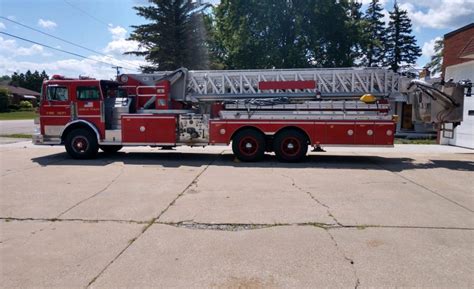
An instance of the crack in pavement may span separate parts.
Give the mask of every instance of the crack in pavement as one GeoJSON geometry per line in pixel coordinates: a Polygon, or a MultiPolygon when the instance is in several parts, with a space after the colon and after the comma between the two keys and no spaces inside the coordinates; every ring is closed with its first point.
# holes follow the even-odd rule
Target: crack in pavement
{"type": "Polygon", "coordinates": [[[142,224],[146,224],[149,222],[143,221],[133,220],[111,219],[91,219],[69,218],[60,218],[62,219],[54,218],[33,218],[27,217],[23,218],[11,217],[0,217],[0,220],[2,220],[6,222],[26,222],[30,221],[39,222],[53,222],[51,223],[60,222],[71,222],[94,223],[127,223],[142,224]]]}
{"type": "Polygon", "coordinates": [[[360,279],[358,276],[357,271],[354,260],[348,257],[340,247],[333,235],[331,234],[329,230],[325,230],[328,234],[330,238],[333,242],[336,249],[342,256],[342,257],[350,263],[353,270],[353,272],[355,280],[355,284],[354,288],[357,289],[360,285],[360,279]]]}
{"type": "Polygon", "coordinates": [[[157,222],[156,224],[166,225],[175,227],[179,228],[183,228],[197,230],[205,230],[228,231],[238,231],[253,230],[274,227],[283,225],[277,224],[227,224],[223,223],[219,224],[208,223],[186,222],[179,222],[175,223],[169,222],[157,222]]]}
{"type": "Polygon", "coordinates": [[[94,194],[78,202],[69,208],[59,214],[56,218],[58,219],[65,214],[83,203],[99,195],[103,192],[105,191],[113,184],[123,175],[125,168],[125,167],[122,163],[120,171],[117,175],[117,176],[112,179],[106,186],[94,194]]]}
{"type": "MultiPolygon", "coordinates": [[[[447,197],[442,194],[435,191],[405,176],[398,172],[396,172],[389,168],[384,166],[379,163],[375,161],[370,157],[367,159],[376,166],[383,169],[419,187],[445,200],[450,202],[455,205],[460,207],[474,214],[474,210],[471,209],[447,197]]],[[[357,156],[357,153],[353,153],[356,154],[357,156]]]]}
{"type": "Polygon", "coordinates": [[[322,202],[318,199],[309,191],[305,190],[296,184],[296,182],[293,177],[292,177],[282,174],[282,176],[291,180],[292,184],[293,187],[306,194],[314,201],[318,204],[326,209],[328,216],[332,218],[335,223],[339,226],[344,227],[344,225],[340,223],[337,219],[332,213],[328,205],[322,202]]]}
{"type": "MultiPolygon", "coordinates": [[[[333,230],[336,229],[354,229],[363,230],[369,228],[409,229],[421,229],[444,230],[461,230],[474,231],[474,228],[464,227],[423,226],[383,225],[366,224],[360,225],[339,225],[331,223],[304,222],[286,223],[204,223],[191,221],[169,222],[161,222],[155,220],[154,224],[159,224],[172,226],[180,228],[211,230],[227,230],[232,231],[248,229],[249,230],[272,227],[295,226],[310,226],[333,230]]],[[[118,223],[123,223],[144,224],[149,225],[151,221],[130,220],[118,219],[91,219],[69,218],[63,218],[59,219],[55,218],[35,218],[27,217],[23,218],[11,217],[0,217],[0,221],[9,222],[27,222],[31,221],[36,222],[49,222],[53,223],[58,222],[67,222],[100,223],[105,222],[118,223]]]]}
{"type": "Polygon", "coordinates": [[[225,150],[223,150],[217,157],[207,164],[193,179],[176,197],[176,198],[171,201],[165,209],[161,211],[158,215],[150,220],[141,231],[137,236],[130,240],[126,246],[102,269],[87,285],[86,288],[90,288],[95,282],[114,262],[136,241],[161,217],[170,207],[174,205],[177,200],[190,188],[195,184],[196,184],[200,176],[214,163],[221,157],[225,150]]]}
{"type": "MultiPolygon", "coordinates": [[[[121,170],[117,176],[102,189],[100,190],[96,193],[78,202],[69,208],[62,212],[57,216],[54,218],[40,218],[36,219],[30,218],[23,218],[21,219],[25,221],[30,220],[50,222],[55,222],[60,220],[60,217],[68,212],[86,201],[91,199],[98,195],[109,188],[123,173],[124,169],[124,167],[122,164],[121,170]]],[[[42,231],[49,227],[52,223],[49,223],[45,226],[40,228],[40,229],[30,232],[30,236],[42,231]]],[[[12,220],[21,220],[17,218],[4,218],[0,217],[0,221],[1,220],[3,219],[7,221],[12,220]]],[[[48,165],[52,163],[58,163],[66,160],[58,160],[60,161],[48,163],[48,165]]],[[[22,172],[26,170],[32,169],[37,167],[31,167],[31,168],[23,170],[22,171],[22,172]]],[[[85,220],[84,220],[76,219],[85,222],[87,221],[85,220]]],[[[90,221],[91,223],[95,221],[90,221]]],[[[71,219],[69,220],[73,220],[75,219],[71,219]]]]}

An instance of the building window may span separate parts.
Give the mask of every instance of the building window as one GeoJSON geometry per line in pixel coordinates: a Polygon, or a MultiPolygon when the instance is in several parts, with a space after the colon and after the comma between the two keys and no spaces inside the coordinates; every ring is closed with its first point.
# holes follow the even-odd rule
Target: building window
{"type": "Polygon", "coordinates": [[[68,90],[66,87],[56,86],[48,86],[47,89],[47,100],[50,101],[67,101],[68,99],[68,90]]]}
{"type": "Polygon", "coordinates": [[[99,100],[100,98],[100,91],[98,87],[96,86],[79,86],[81,87],[77,87],[77,99],[80,100],[99,100]]]}

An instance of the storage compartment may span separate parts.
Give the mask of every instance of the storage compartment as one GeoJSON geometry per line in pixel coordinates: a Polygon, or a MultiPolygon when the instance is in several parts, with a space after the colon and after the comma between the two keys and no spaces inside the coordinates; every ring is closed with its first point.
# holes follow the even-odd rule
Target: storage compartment
{"type": "Polygon", "coordinates": [[[373,145],[374,143],[374,134],[375,134],[373,125],[372,123],[369,123],[365,124],[358,124],[356,125],[355,134],[355,144],[362,145],[373,145]]]}
{"type": "Polygon", "coordinates": [[[374,130],[375,134],[374,140],[376,145],[393,145],[394,141],[395,124],[393,123],[381,124],[382,123],[377,124],[377,122],[374,126],[374,130]]]}
{"type": "Polygon", "coordinates": [[[355,127],[354,123],[339,123],[333,122],[335,123],[327,123],[327,137],[326,144],[354,144],[355,127]]]}
{"type": "Polygon", "coordinates": [[[176,142],[176,116],[160,116],[148,115],[146,116],[138,115],[132,116],[122,116],[122,141],[125,143],[130,143],[153,144],[151,145],[159,144],[174,145],[176,142]]]}

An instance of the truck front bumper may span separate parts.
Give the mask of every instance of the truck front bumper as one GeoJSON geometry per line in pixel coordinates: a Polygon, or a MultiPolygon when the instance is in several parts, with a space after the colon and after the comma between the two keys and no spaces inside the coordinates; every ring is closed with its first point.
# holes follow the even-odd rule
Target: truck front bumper
{"type": "Polygon", "coordinates": [[[36,133],[32,135],[32,143],[36,145],[59,145],[61,144],[61,140],[58,138],[45,139],[43,135],[39,133],[36,133]]]}
{"type": "Polygon", "coordinates": [[[36,145],[41,145],[45,142],[44,141],[43,135],[42,135],[38,133],[32,135],[32,143],[36,145]]]}

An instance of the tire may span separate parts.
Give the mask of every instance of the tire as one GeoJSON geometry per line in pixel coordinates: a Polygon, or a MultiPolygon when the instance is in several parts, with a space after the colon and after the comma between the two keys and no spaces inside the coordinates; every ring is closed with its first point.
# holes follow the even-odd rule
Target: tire
{"type": "Polygon", "coordinates": [[[281,132],[276,135],[274,142],[274,149],[276,156],[279,161],[286,162],[298,162],[302,160],[306,156],[308,148],[308,143],[306,135],[299,131],[295,130],[287,130],[281,132]]]}
{"type": "Polygon", "coordinates": [[[244,129],[235,135],[232,140],[232,147],[234,155],[240,160],[246,162],[253,162],[258,161],[263,159],[265,152],[265,139],[263,135],[259,132],[251,129],[244,129]]]}
{"type": "Polygon", "coordinates": [[[96,136],[94,133],[89,130],[85,129],[75,129],[69,133],[66,137],[65,142],[65,146],[66,150],[71,157],[75,159],[87,159],[94,158],[97,154],[99,148],[96,136]]]}
{"type": "Polygon", "coordinates": [[[117,153],[119,150],[123,148],[123,146],[117,145],[102,145],[104,146],[99,146],[99,147],[104,153],[111,154],[117,153]]]}

